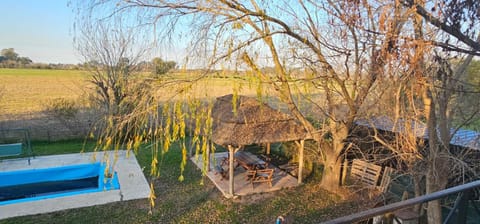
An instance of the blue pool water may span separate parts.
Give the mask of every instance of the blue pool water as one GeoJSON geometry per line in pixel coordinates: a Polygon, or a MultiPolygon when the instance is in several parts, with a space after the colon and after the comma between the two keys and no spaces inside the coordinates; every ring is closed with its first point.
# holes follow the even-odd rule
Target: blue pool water
{"type": "Polygon", "coordinates": [[[25,170],[5,172],[0,172],[0,206],[8,204],[51,198],[66,196],[85,193],[97,192],[116,189],[120,188],[117,175],[116,173],[105,173],[106,165],[101,163],[92,163],[90,164],[85,164],[39,169],[25,170]]]}

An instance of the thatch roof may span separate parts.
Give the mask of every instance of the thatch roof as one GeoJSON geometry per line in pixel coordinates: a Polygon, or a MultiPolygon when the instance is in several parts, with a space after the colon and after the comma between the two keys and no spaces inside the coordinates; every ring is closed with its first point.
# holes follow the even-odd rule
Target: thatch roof
{"type": "Polygon", "coordinates": [[[217,98],[212,111],[213,125],[213,133],[212,140],[217,144],[225,146],[228,145],[238,146],[263,143],[285,142],[288,141],[301,140],[306,138],[307,133],[303,126],[299,125],[294,118],[289,115],[276,110],[263,103],[261,103],[254,98],[243,96],[238,96],[236,103],[236,110],[234,113],[233,102],[233,95],[231,94],[217,98]]]}

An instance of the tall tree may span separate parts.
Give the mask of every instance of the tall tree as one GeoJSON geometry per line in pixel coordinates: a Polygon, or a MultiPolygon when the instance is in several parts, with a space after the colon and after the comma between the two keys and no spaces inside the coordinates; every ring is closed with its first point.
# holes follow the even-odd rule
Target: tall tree
{"type": "MultiPolygon", "coordinates": [[[[424,1],[322,1],[300,0],[295,2],[256,0],[241,2],[232,0],[206,1],[133,0],[124,2],[115,2],[114,13],[131,16],[132,10],[136,10],[145,24],[154,24],[161,30],[159,36],[169,38],[180,36],[188,39],[193,52],[206,59],[207,67],[219,64],[233,66],[238,69],[246,70],[247,74],[268,85],[315,140],[324,143],[321,152],[324,168],[321,186],[335,192],[340,185],[340,169],[345,148],[345,141],[354,125],[356,119],[370,113],[369,107],[376,104],[371,94],[381,94],[386,87],[380,85],[390,79],[412,84],[408,93],[412,102],[422,101],[420,117],[426,119],[429,129],[435,131],[440,124],[444,133],[449,127],[436,122],[448,113],[444,105],[439,104],[440,100],[450,96],[439,97],[445,93],[437,92],[435,75],[427,75],[428,59],[432,58],[435,47],[439,46],[444,49],[475,54],[475,43],[472,50],[449,44],[448,39],[439,31],[446,30],[429,21],[433,26],[427,26],[425,16],[417,10],[426,7],[424,1]],[[323,128],[318,130],[308,118],[308,111],[302,110],[300,102],[308,102],[315,111],[320,111],[325,118],[323,128]],[[323,98],[310,97],[311,88],[322,93],[323,98]],[[310,88],[300,89],[298,83],[310,88]],[[273,67],[272,71],[261,67],[273,67]],[[193,32],[197,35],[183,35],[193,32]],[[298,67],[303,68],[300,73],[298,67]]],[[[438,176],[434,169],[442,160],[448,138],[431,130],[429,141],[431,164],[428,175],[432,177],[438,176]]],[[[443,188],[443,179],[431,179],[427,183],[430,192],[443,188]],[[441,188],[433,187],[437,182],[441,188]]],[[[432,205],[431,219],[438,223],[438,205],[432,205]]],[[[94,7],[101,7],[112,2],[99,1],[94,7]]],[[[413,110],[418,109],[412,104],[406,109],[413,110]]],[[[465,38],[462,43],[470,43],[465,38]]]]}
{"type": "MultiPolygon", "coordinates": [[[[445,175],[453,167],[453,162],[449,160],[450,156],[449,150],[451,137],[453,110],[456,106],[451,103],[456,92],[458,82],[465,73],[466,68],[473,58],[473,54],[480,52],[480,39],[475,38],[480,34],[474,24],[478,19],[479,2],[465,1],[440,1],[445,7],[433,6],[432,11],[438,10],[443,19],[436,18],[430,13],[425,10],[426,5],[425,1],[407,1],[403,4],[414,11],[413,21],[416,44],[414,49],[415,53],[412,62],[412,74],[418,81],[417,85],[423,102],[423,108],[428,130],[428,160],[426,164],[427,171],[426,176],[426,194],[432,193],[446,188],[450,175],[445,175]],[[449,67],[445,67],[442,56],[430,57],[436,59],[439,68],[432,73],[427,70],[426,53],[425,47],[429,47],[428,41],[433,41],[424,33],[425,27],[424,20],[449,35],[444,40],[441,44],[433,44],[452,51],[466,52],[471,53],[466,59],[455,71],[451,71],[449,67]],[[458,47],[450,45],[449,41],[451,36],[455,38],[473,49],[465,51],[458,47]]],[[[442,223],[442,212],[440,200],[428,202],[427,218],[429,223],[442,223]]],[[[438,43],[435,38],[433,43],[438,43]]]]}
{"type": "Polygon", "coordinates": [[[95,85],[96,91],[96,102],[110,114],[120,114],[122,109],[122,104],[129,94],[130,82],[134,81],[136,64],[145,52],[145,49],[137,49],[136,38],[134,34],[134,30],[118,26],[114,28],[112,24],[108,24],[100,21],[92,24],[86,23],[78,30],[79,34],[76,41],[77,50],[83,57],[90,71],[91,77],[90,81],[95,85]]]}
{"type": "Polygon", "coordinates": [[[146,57],[150,48],[139,30],[137,30],[134,24],[130,24],[124,19],[114,15],[108,20],[99,19],[92,11],[86,10],[79,14],[83,19],[78,21],[75,28],[76,36],[75,42],[77,51],[84,59],[84,64],[90,75],[89,81],[93,84],[94,93],[91,97],[93,106],[96,106],[103,115],[102,119],[97,123],[101,136],[109,136],[105,138],[116,140],[111,143],[118,144],[126,139],[131,138],[131,135],[126,128],[114,128],[124,122],[126,116],[129,116],[140,101],[146,101],[150,98],[149,93],[150,84],[139,78],[138,64],[146,57]]]}

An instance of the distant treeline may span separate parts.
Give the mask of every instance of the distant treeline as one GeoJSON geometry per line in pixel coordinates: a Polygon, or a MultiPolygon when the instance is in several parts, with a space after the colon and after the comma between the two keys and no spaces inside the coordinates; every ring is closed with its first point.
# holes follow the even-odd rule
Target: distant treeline
{"type": "Polygon", "coordinates": [[[37,63],[33,62],[30,58],[26,57],[22,57],[17,53],[15,52],[14,48],[7,48],[1,50],[0,59],[0,68],[21,68],[44,69],[66,69],[71,70],[80,69],[80,65],[57,63],[59,64],[49,63],[37,63]]]}
{"type": "MultiPolygon", "coordinates": [[[[94,61],[86,63],[73,64],[53,63],[41,63],[33,62],[30,58],[26,57],[20,57],[18,53],[15,52],[14,48],[7,48],[1,50],[0,59],[0,68],[20,68],[43,69],[73,70],[83,70],[87,68],[91,68],[93,64],[94,65],[99,65],[99,63],[94,61]]],[[[134,70],[147,72],[150,71],[158,75],[164,74],[172,69],[176,69],[176,62],[172,61],[164,61],[159,58],[154,58],[151,62],[145,61],[136,64],[136,69],[134,70]]]]}

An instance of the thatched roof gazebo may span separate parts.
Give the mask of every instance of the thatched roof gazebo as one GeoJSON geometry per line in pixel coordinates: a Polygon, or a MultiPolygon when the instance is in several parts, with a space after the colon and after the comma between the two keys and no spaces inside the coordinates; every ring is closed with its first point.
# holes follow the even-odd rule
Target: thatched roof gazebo
{"type": "Polygon", "coordinates": [[[226,146],[229,151],[230,164],[229,171],[229,183],[230,185],[229,194],[234,195],[233,176],[233,169],[234,153],[246,145],[257,144],[267,144],[267,154],[269,153],[270,143],[280,142],[295,141],[299,149],[299,162],[298,183],[302,182],[303,157],[304,141],[308,135],[306,130],[291,116],[274,109],[265,104],[260,102],[254,98],[245,96],[235,97],[231,94],[217,98],[212,111],[213,126],[212,141],[219,145],[226,146]]]}

